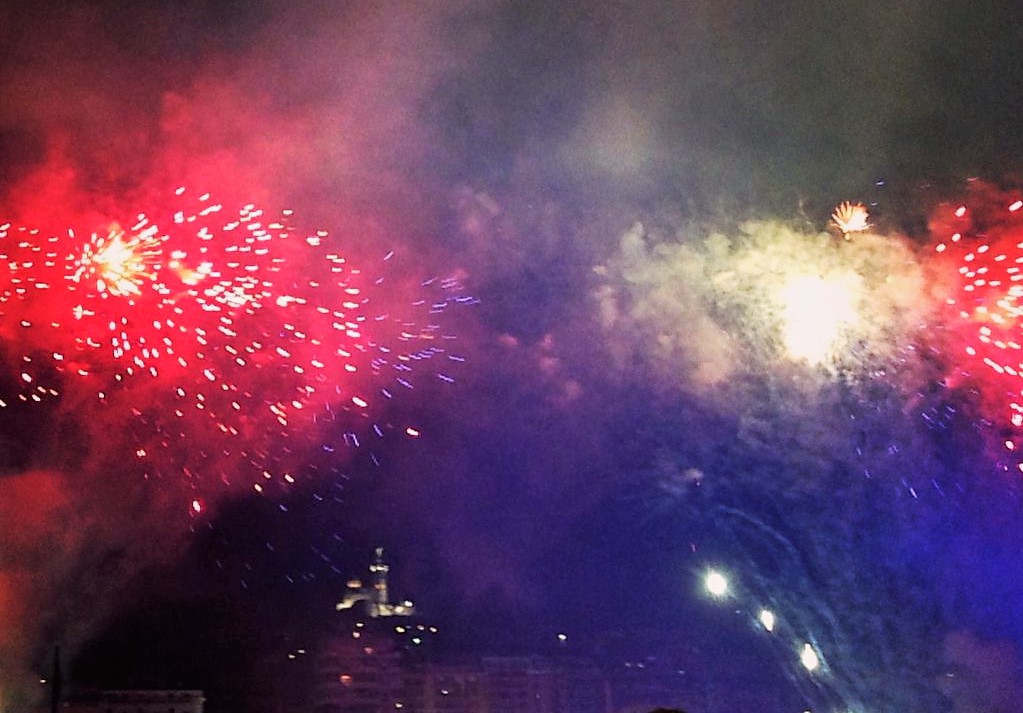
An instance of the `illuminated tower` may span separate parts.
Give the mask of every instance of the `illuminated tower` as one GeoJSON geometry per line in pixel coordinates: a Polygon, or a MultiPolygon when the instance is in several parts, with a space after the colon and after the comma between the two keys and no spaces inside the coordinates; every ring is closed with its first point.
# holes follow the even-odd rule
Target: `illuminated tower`
{"type": "Polygon", "coordinates": [[[389,610],[388,589],[388,580],[389,565],[383,561],[383,548],[378,546],[375,550],[374,560],[369,569],[373,577],[374,601],[379,612],[389,610]]]}
{"type": "Polygon", "coordinates": [[[363,602],[367,613],[371,618],[397,616],[413,616],[415,611],[413,602],[406,599],[397,604],[391,604],[389,600],[388,575],[390,567],[383,559],[383,547],[377,547],[374,551],[374,559],[369,568],[372,579],[369,586],[364,586],[361,580],[354,578],[348,581],[346,591],[341,601],[336,604],[336,611],[350,610],[358,603],[363,602]]]}

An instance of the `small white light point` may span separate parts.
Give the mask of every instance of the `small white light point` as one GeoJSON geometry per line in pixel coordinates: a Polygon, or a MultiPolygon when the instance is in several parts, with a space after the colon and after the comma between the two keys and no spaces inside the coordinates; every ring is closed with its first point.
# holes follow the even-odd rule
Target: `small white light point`
{"type": "Polygon", "coordinates": [[[776,618],[773,612],[767,609],[763,609],[759,612],[758,619],[765,630],[769,632],[773,632],[776,622],[776,618]]]}

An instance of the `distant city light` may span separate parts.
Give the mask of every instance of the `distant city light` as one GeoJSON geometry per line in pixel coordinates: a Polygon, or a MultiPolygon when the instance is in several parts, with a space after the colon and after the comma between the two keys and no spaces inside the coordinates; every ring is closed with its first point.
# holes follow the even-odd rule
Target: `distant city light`
{"type": "Polygon", "coordinates": [[[773,632],[775,626],[776,620],[774,613],[771,611],[763,608],[759,613],[758,618],[764,629],[769,632],[773,632]]]}
{"type": "Polygon", "coordinates": [[[558,633],[557,636],[558,641],[563,644],[567,641],[567,635],[563,633],[558,633]]]}
{"type": "Polygon", "coordinates": [[[729,583],[727,577],[717,570],[712,569],[707,572],[704,580],[704,584],[707,591],[713,596],[717,598],[721,598],[727,595],[729,588],[729,583]]]}
{"type": "Polygon", "coordinates": [[[806,670],[812,672],[816,670],[820,667],[820,659],[815,649],[808,643],[804,644],[800,654],[800,661],[806,670]]]}

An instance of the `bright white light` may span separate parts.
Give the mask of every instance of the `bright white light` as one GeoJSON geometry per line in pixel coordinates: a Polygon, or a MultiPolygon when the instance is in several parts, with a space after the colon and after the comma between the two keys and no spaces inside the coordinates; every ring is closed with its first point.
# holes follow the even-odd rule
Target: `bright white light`
{"type": "Polygon", "coordinates": [[[804,644],[800,654],[800,661],[806,670],[812,672],[818,669],[820,665],[820,659],[815,649],[808,643],[804,644]]]}
{"type": "Polygon", "coordinates": [[[825,279],[816,275],[802,275],[791,279],[780,289],[779,298],[782,306],[783,336],[786,349],[791,358],[805,360],[813,364],[819,364],[830,354],[841,331],[849,324],[857,320],[856,297],[861,281],[854,275],[825,279]]]}
{"type": "Polygon", "coordinates": [[[774,613],[771,611],[763,608],[759,613],[758,618],[764,629],[769,632],[773,632],[775,626],[776,620],[774,613]]]}
{"type": "Polygon", "coordinates": [[[719,571],[713,569],[708,571],[705,577],[704,582],[705,587],[712,596],[719,598],[726,596],[728,592],[729,586],[727,577],[719,571]]]}

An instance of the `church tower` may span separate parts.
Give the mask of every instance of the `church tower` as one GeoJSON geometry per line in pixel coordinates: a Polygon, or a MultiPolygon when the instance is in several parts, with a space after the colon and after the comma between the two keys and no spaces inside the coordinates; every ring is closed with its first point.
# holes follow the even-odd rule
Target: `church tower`
{"type": "Polygon", "coordinates": [[[395,604],[390,604],[389,595],[388,574],[391,567],[384,560],[384,549],[377,546],[374,550],[374,558],[369,567],[371,578],[368,586],[364,586],[362,580],[355,578],[349,580],[343,598],[335,606],[337,611],[349,610],[361,602],[366,609],[368,616],[372,618],[395,616],[414,616],[415,610],[413,602],[407,599],[395,604]]]}
{"type": "Polygon", "coordinates": [[[383,553],[384,551],[382,547],[376,547],[374,551],[374,560],[369,569],[372,575],[374,595],[374,600],[378,611],[389,611],[388,579],[389,565],[383,561],[383,553]]]}

